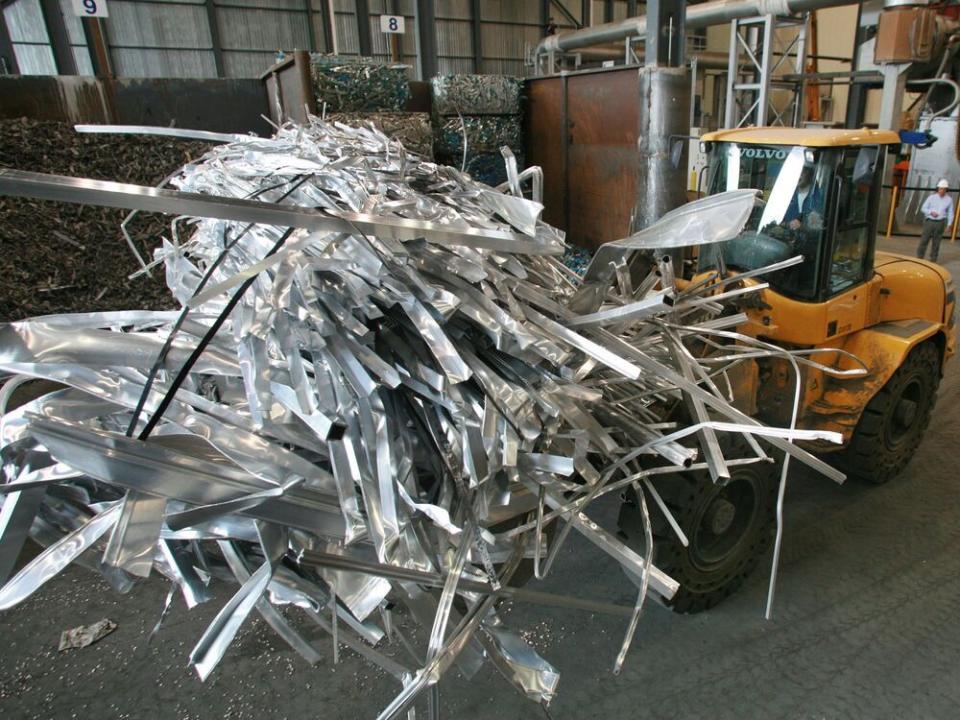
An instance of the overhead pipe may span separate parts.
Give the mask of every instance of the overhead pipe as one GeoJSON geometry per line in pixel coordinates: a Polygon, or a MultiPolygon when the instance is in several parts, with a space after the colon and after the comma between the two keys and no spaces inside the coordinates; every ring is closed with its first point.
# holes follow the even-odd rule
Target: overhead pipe
{"type": "MultiPolygon", "coordinates": [[[[581,57],[582,62],[598,62],[608,60],[623,61],[624,57],[623,47],[604,46],[600,47],[593,47],[577,52],[581,57]]],[[[728,56],[727,52],[701,51],[688,54],[688,59],[696,59],[699,68],[720,69],[728,69],[728,56]]],[[[643,50],[638,50],[637,55],[642,61],[643,55],[643,50]]]]}
{"type": "MultiPolygon", "coordinates": [[[[685,23],[688,30],[722,24],[738,18],[763,16],[768,14],[783,15],[806,12],[824,8],[856,4],[848,0],[713,0],[713,1],[686,7],[685,23]]],[[[536,56],[559,52],[566,52],[602,44],[621,41],[631,37],[645,37],[647,24],[645,15],[546,37],[537,45],[536,56]]]]}

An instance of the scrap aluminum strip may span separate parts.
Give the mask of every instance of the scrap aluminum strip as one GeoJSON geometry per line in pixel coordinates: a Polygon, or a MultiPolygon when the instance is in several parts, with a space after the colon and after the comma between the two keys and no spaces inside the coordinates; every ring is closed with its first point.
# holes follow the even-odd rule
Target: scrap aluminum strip
{"type": "MultiPolygon", "coordinates": [[[[653,483],[679,470],[722,478],[728,468],[769,459],[759,442],[768,442],[836,480],[843,477],[791,441],[836,436],[765,426],[734,409],[713,379],[733,363],[764,356],[743,335],[724,345],[710,340],[747,319],[728,302],[764,286],[722,277],[684,289],[667,261],[639,283],[631,280],[624,259],[633,250],[718,242],[736,233],[754,203],[749,191],[690,204],[648,230],[600,252],[582,285],[554,256],[564,252],[563,233],[542,222],[540,198],[524,199],[519,181],[540,174],[513,168],[504,195],[451,168],[423,161],[377,131],[310,118],[306,126],[285,125],[271,139],[138,127],[83,127],[83,131],[161,134],[219,142],[203,158],[170,175],[167,190],[0,169],[0,193],[175,214],[172,241],[161,241],[150,267],[162,267],[179,312],[130,311],[47,316],[0,325],[0,372],[10,376],[0,394],[0,582],[5,581],[28,534],[49,548],[0,588],[0,609],[22,602],[72,562],[97,570],[121,592],[155,571],[177,585],[191,608],[218,594],[232,597],[198,640],[190,659],[201,679],[232,670],[230,643],[254,611],[310,664],[345,644],[397,681],[397,695],[380,716],[395,717],[421,703],[438,712],[438,682],[455,664],[469,681],[490,661],[515,690],[545,707],[560,688],[557,670],[504,624],[497,607],[504,600],[609,614],[625,621],[624,643],[610,649],[618,671],[628,652],[648,592],[669,600],[680,585],[589,514],[595,499],[631,486],[654,513],[666,508],[653,483]],[[512,583],[524,563],[541,579],[566,557],[571,530],[620,564],[632,606],[572,589],[562,597],[512,583]],[[63,385],[18,408],[8,407],[14,389],[36,378],[63,385]],[[752,453],[742,458],[722,455],[721,434],[747,435],[752,453]],[[331,637],[334,646],[302,636],[282,604],[331,637]],[[687,399],[694,420],[679,422],[669,408],[687,399]],[[392,643],[404,645],[403,663],[383,649],[392,643]],[[400,615],[418,627],[401,633],[392,619],[400,615]],[[234,591],[216,591],[221,582],[235,582],[234,591]]],[[[796,260],[750,273],[761,276],[796,260]]],[[[667,512],[678,538],[687,536],[667,512]]]]}
{"type": "Polygon", "coordinates": [[[7,169],[0,169],[0,194],[11,196],[165,213],[306,229],[348,233],[359,232],[397,240],[427,239],[435,242],[509,252],[537,255],[560,255],[564,251],[561,245],[524,237],[508,231],[475,227],[455,228],[432,222],[343,211],[332,214],[308,208],[292,208],[236,198],[213,198],[201,194],[106,181],[7,169]]]}

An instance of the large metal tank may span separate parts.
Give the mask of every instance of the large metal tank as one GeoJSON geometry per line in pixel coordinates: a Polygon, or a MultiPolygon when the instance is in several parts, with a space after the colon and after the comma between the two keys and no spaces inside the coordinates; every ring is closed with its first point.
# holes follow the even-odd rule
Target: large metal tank
{"type": "Polygon", "coordinates": [[[545,176],[544,188],[545,220],[567,231],[568,242],[593,250],[602,243],[624,237],[686,201],[686,159],[689,128],[690,87],[688,70],[680,68],[624,66],[566,73],[527,80],[526,150],[528,163],[542,166],[545,176]],[[675,143],[679,153],[671,153],[675,143]]]}

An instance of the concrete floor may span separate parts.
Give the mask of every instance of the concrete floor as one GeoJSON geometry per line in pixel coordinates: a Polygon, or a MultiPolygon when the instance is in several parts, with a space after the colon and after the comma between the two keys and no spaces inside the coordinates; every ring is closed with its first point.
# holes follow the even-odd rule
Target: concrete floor
{"type": "MultiPolygon", "coordinates": [[[[956,463],[960,401],[960,362],[954,360],[947,368],[932,426],[913,462],[902,476],[881,488],[850,482],[841,487],[799,469],[793,474],[788,492],[784,548],[774,620],[762,619],[767,569],[755,574],[740,592],[707,614],[679,617],[653,604],[646,610],[624,672],[617,678],[610,672],[624,629],[623,620],[518,604],[506,611],[507,622],[524,633],[562,673],[559,696],[550,708],[553,718],[653,717],[658,718],[956,718],[960,702],[960,513],[956,463]]],[[[334,667],[331,651],[317,667],[309,667],[258,620],[248,623],[211,680],[201,684],[186,665],[189,650],[232,590],[221,583],[215,601],[188,613],[178,599],[160,635],[147,641],[165,598],[166,584],[154,578],[129,596],[118,596],[93,574],[72,567],[24,604],[0,616],[0,718],[18,718],[372,718],[399,688],[388,678],[347,651],[334,667]],[[119,630],[92,647],[63,653],[56,650],[60,630],[108,617],[119,624],[119,630]]],[[[536,718],[544,714],[487,668],[470,682],[451,673],[440,684],[444,718],[536,718]]],[[[570,551],[539,589],[563,593],[576,586],[585,596],[632,604],[631,586],[611,561],[574,537],[570,551]]],[[[960,277],[960,245],[945,244],[940,260],[960,277]]],[[[911,253],[916,239],[881,242],[888,249],[911,253]]],[[[598,509],[612,519],[613,506],[598,509]]]]}

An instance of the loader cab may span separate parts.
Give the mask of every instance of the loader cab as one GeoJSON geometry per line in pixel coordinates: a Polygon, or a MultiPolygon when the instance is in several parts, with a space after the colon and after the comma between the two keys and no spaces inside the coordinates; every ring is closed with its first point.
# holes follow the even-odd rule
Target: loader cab
{"type": "Polygon", "coordinates": [[[699,249],[698,269],[752,270],[799,255],[805,259],[802,263],[767,276],[773,290],[791,299],[818,304],[872,278],[877,218],[886,147],[900,141],[896,133],[870,130],[848,131],[775,128],[747,128],[707,134],[703,139],[708,156],[707,194],[754,187],[761,197],[742,233],[731,241],[699,249]]]}

